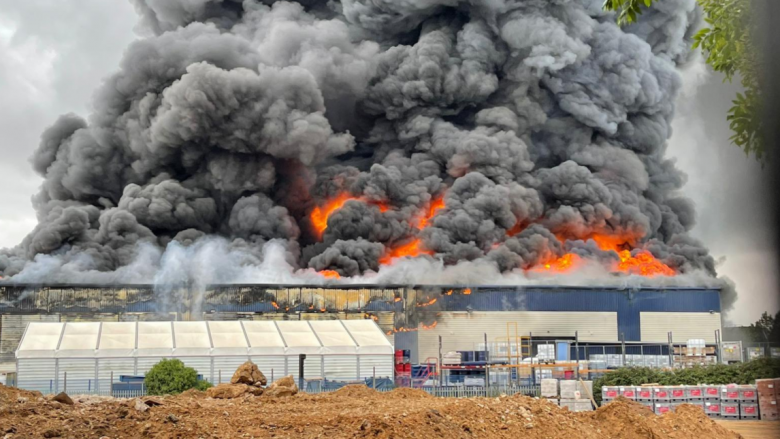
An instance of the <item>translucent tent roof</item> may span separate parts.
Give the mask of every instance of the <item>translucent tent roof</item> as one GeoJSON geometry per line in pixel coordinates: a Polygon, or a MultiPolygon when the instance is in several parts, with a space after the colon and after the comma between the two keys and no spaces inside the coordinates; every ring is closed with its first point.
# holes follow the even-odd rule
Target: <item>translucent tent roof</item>
{"type": "Polygon", "coordinates": [[[334,354],[338,355],[383,354],[392,355],[393,347],[373,320],[331,320],[327,321],[221,321],[199,322],[73,322],[64,323],[30,322],[16,352],[17,358],[48,358],[145,357],[280,355],[295,355],[302,353],[320,355],[334,354]]]}

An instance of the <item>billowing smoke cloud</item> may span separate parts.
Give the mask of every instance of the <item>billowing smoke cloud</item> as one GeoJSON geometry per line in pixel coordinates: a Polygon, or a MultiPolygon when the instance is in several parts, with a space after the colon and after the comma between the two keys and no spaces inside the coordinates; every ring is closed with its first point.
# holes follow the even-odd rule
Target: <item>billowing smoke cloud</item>
{"type": "Polygon", "coordinates": [[[648,252],[678,273],[677,280],[645,280],[665,284],[716,276],[713,258],[688,233],[695,223],[692,203],[678,193],[686,178],[664,154],[681,79],[676,69],[690,59],[691,36],[700,16],[693,0],[665,0],[641,16],[638,23],[621,30],[597,0],[390,1],[134,0],[146,37],[130,45],[117,72],[98,89],[90,120],[65,114],[44,133],[31,164],[45,180],[34,201],[40,225],[16,247],[0,251],[0,274],[13,280],[207,282],[320,279],[315,271],[330,270],[362,280],[419,282],[433,279],[492,283],[533,281],[527,270],[570,253],[587,260],[582,272],[604,279],[607,265],[619,261],[616,249],[605,248],[599,236],[621,237],[621,250],[648,252]],[[319,225],[313,212],[336,200],[342,201],[319,225]]]}

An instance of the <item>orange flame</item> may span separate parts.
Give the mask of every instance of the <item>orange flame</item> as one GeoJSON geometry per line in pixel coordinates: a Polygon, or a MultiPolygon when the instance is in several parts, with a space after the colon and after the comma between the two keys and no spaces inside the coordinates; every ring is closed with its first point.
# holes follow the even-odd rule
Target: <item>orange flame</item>
{"type": "MultiPolygon", "coordinates": [[[[330,215],[344,206],[348,201],[355,200],[365,202],[369,202],[362,198],[353,196],[347,193],[341,193],[335,197],[327,200],[323,206],[316,206],[312,211],[310,215],[310,219],[313,226],[318,237],[321,238],[324,232],[327,228],[327,221],[330,215]]],[[[386,212],[389,208],[389,204],[382,202],[374,202],[372,201],[368,203],[376,205],[381,212],[386,212]]]]}
{"type": "Polygon", "coordinates": [[[369,314],[369,316],[373,321],[377,321],[378,323],[379,319],[378,316],[369,314]]]}
{"type": "Polygon", "coordinates": [[[279,305],[274,301],[271,302],[272,306],[276,309],[279,309],[279,305]]]}
{"type": "Polygon", "coordinates": [[[394,302],[399,302],[403,299],[400,297],[395,297],[394,300],[394,302]]]}
{"type": "Polygon", "coordinates": [[[418,221],[417,228],[420,229],[425,228],[430,220],[436,215],[438,211],[445,208],[445,202],[443,196],[439,196],[439,197],[432,199],[428,208],[428,210],[418,221]]]}
{"type": "Polygon", "coordinates": [[[311,222],[319,237],[321,237],[327,227],[327,221],[329,216],[337,210],[344,206],[347,201],[358,199],[346,193],[342,193],[334,198],[328,200],[323,207],[318,206],[313,209],[310,215],[311,222]]]}
{"type": "Polygon", "coordinates": [[[578,255],[572,253],[568,253],[555,260],[544,264],[544,270],[554,271],[559,273],[568,271],[579,264],[580,258],[578,255]]]}
{"type": "Polygon", "coordinates": [[[436,303],[437,302],[437,298],[432,298],[432,299],[424,303],[417,304],[417,307],[425,307],[430,306],[436,303]]]}
{"type": "Polygon", "coordinates": [[[453,291],[454,290],[449,290],[444,294],[448,296],[452,295],[453,291]]]}
{"type": "Polygon", "coordinates": [[[463,295],[470,295],[471,293],[471,289],[469,288],[467,288],[463,290],[463,295]]]}
{"type": "Polygon", "coordinates": [[[407,243],[395,248],[391,248],[381,257],[379,262],[382,264],[391,264],[394,258],[409,257],[415,257],[424,254],[432,255],[433,251],[425,250],[420,248],[421,240],[415,239],[407,243]]]}
{"type": "Polygon", "coordinates": [[[341,276],[337,271],[333,270],[324,270],[317,272],[321,275],[326,278],[340,279],[342,277],[341,276]]]}
{"type": "Polygon", "coordinates": [[[674,276],[676,273],[671,267],[658,260],[649,252],[645,250],[638,252],[636,256],[632,256],[630,251],[627,250],[619,252],[621,262],[616,265],[619,271],[646,276],[655,276],[659,275],[666,276],[674,276]]]}
{"type": "Polygon", "coordinates": [[[423,324],[421,325],[423,330],[428,330],[432,329],[436,327],[438,323],[438,321],[434,321],[431,325],[427,325],[423,324]]]}
{"type": "Polygon", "coordinates": [[[324,312],[322,313],[326,312],[326,308],[322,308],[321,307],[320,312],[324,312]]]}

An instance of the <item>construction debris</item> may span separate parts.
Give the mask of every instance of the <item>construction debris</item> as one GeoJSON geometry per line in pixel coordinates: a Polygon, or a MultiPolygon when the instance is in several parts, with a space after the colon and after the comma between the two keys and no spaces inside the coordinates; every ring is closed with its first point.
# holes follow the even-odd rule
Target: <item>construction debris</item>
{"type": "Polygon", "coordinates": [[[230,381],[233,384],[245,384],[258,387],[267,385],[267,381],[266,377],[252,361],[247,361],[240,366],[235,372],[230,381]]]}

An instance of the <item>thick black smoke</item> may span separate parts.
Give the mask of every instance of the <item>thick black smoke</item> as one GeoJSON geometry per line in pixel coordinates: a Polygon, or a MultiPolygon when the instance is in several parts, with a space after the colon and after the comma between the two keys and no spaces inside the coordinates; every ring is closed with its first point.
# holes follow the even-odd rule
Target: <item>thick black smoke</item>
{"type": "Polygon", "coordinates": [[[377,271],[382,261],[396,248],[418,241],[421,256],[453,264],[474,260],[491,264],[502,272],[526,269],[569,252],[597,261],[615,261],[617,253],[601,249],[588,239],[594,234],[623,234],[681,273],[700,271],[715,275],[713,258],[688,233],[695,223],[692,203],[678,193],[686,178],[665,155],[676,95],[682,83],[676,69],[689,61],[692,32],[700,17],[693,0],[665,0],[641,16],[639,23],[621,30],[601,7],[601,0],[463,0],[289,2],[264,0],[133,0],[149,36],[130,45],[117,72],[99,88],[90,120],[66,114],[44,133],[31,163],[46,180],[34,201],[40,225],[17,247],[0,251],[0,275],[14,279],[71,280],[80,274],[104,280],[127,279],[127,269],[145,257],[150,267],[165,262],[166,249],[178,251],[221,236],[224,254],[241,255],[230,262],[240,266],[260,264],[269,242],[285,250],[285,258],[295,269],[335,270],[345,276],[377,271]],[[317,234],[309,217],[313,208],[342,193],[354,198],[329,217],[326,232],[317,234]],[[421,224],[432,203],[441,198],[447,206],[421,224]]]}

